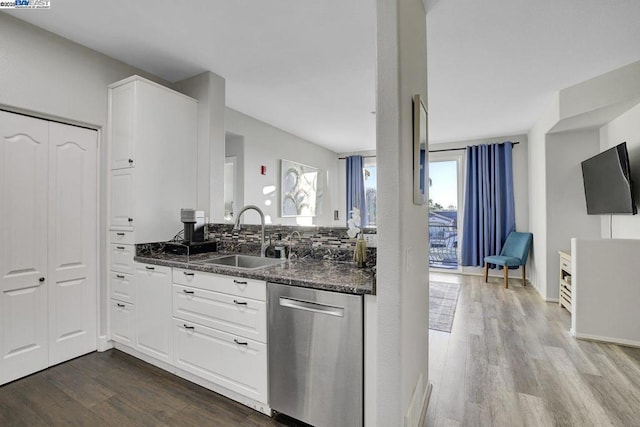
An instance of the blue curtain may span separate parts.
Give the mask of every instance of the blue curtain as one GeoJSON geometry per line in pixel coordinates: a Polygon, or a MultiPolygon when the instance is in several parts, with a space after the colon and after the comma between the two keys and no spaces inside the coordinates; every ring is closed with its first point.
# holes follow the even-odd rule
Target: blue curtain
{"type": "Polygon", "coordinates": [[[512,142],[507,142],[500,144],[470,146],[466,147],[467,165],[465,200],[463,222],[463,234],[461,252],[463,266],[483,266],[485,256],[499,254],[506,238],[510,232],[515,230],[515,213],[513,185],[512,142]]]}
{"type": "Polygon", "coordinates": [[[364,162],[363,156],[348,156],[346,159],[346,210],[347,208],[345,223],[350,217],[350,212],[354,207],[360,209],[361,219],[361,227],[366,226],[366,209],[364,183],[364,178],[363,174],[364,162]]]}

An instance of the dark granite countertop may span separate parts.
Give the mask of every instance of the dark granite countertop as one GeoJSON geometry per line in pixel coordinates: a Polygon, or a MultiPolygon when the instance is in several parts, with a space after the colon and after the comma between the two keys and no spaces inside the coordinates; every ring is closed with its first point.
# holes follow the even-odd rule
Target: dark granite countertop
{"type": "Polygon", "coordinates": [[[160,254],[141,255],[135,256],[134,260],[143,263],[228,275],[280,283],[295,286],[355,294],[375,294],[375,273],[373,269],[367,268],[357,268],[355,263],[308,259],[297,259],[288,261],[275,265],[252,270],[239,269],[232,267],[208,264],[199,264],[200,261],[229,254],[227,253],[207,253],[190,256],[158,253],[160,254]]]}

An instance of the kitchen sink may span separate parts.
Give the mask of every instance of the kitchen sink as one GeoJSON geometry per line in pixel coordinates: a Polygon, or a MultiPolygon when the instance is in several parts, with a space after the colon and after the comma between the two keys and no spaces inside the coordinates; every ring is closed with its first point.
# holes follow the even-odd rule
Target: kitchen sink
{"type": "Polygon", "coordinates": [[[193,263],[224,266],[248,270],[253,270],[282,263],[284,260],[272,258],[267,258],[248,255],[228,255],[226,256],[218,257],[213,259],[198,261],[193,263]]]}

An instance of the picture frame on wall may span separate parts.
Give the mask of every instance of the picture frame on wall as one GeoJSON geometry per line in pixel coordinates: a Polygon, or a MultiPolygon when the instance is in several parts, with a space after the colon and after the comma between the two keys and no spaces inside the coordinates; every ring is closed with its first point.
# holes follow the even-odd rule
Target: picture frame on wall
{"type": "Polygon", "coordinates": [[[322,182],[320,170],[314,167],[291,161],[285,159],[281,159],[280,204],[281,217],[314,217],[321,214],[322,202],[322,182]]]}
{"type": "Polygon", "coordinates": [[[420,94],[416,94],[413,98],[413,171],[414,179],[413,185],[414,189],[413,194],[413,203],[416,205],[428,205],[428,184],[429,182],[428,173],[428,113],[420,94]]]}

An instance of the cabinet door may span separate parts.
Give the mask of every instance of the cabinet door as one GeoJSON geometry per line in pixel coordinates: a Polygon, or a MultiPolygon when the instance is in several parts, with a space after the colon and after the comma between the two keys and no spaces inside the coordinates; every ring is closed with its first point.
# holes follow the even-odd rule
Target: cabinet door
{"type": "Polygon", "coordinates": [[[2,248],[0,252],[0,385],[47,367],[48,359],[47,326],[47,310],[47,182],[48,125],[46,121],[0,111],[0,244],[2,248]]]}
{"type": "Polygon", "coordinates": [[[267,348],[265,344],[174,318],[174,330],[176,345],[176,366],[192,373],[259,402],[267,403],[267,348]]]}
{"type": "Polygon", "coordinates": [[[113,229],[124,230],[132,230],[134,223],[134,169],[114,170],[111,176],[111,209],[110,224],[113,229]]]}
{"type": "Polygon", "coordinates": [[[133,167],[135,163],[134,156],[135,127],[136,119],[135,114],[136,86],[133,82],[110,90],[110,108],[109,115],[110,119],[111,161],[111,169],[120,169],[133,167]]]}
{"type": "Polygon", "coordinates": [[[96,304],[97,284],[96,264],[97,250],[97,132],[92,130],[56,123],[49,123],[49,177],[48,182],[49,200],[53,201],[49,206],[49,242],[48,246],[49,272],[48,276],[49,290],[49,366],[97,350],[97,308],[96,304]]]}
{"type": "Polygon", "coordinates": [[[114,300],[110,300],[110,339],[117,342],[133,347],[134,345],[134,312],[134,305],[114,300]]]}
{"type": "Polygon", "coordinates": [[[171,269],[166,267],[140,264],[136,264],[136,344],[139,351],[164,361],[172,362],[171,313],[171,269]]]}

